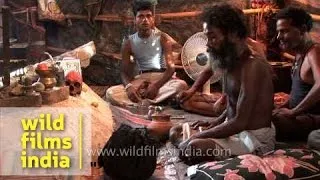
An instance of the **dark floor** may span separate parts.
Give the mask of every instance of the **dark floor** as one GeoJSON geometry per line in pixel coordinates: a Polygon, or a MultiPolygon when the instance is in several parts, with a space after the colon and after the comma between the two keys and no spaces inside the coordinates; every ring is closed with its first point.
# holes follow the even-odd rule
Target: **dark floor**
{"type": "MultiPolygon", "coordinates": [[[[178,157],[178,150],[168,141],[160,150],[157,162],[157,167],[153,175],[149,180],[184,180],[189,178],[186,175],[186,171],[189,166],[182,162],[178,157]]],[[[211,119],[215,117],[204,116],[192,113],[187,112],[181,109],[175,109],[164,105],[164,109],[163,113],[170,114],[171,116],[171,121],[174,125],[181,124],[187,122],[193,122],[198,120],[202,120],[206,121],[211,119]]],[[[114,119],[118,125],[125,123],[136,127],[140,127],[142,126],[135,123],[130,122],[125,119],[129,116],[134,119],[143,119],[143,121],[146,121],[146,114],[138,114],[135,112],[139,112],[142,110],[136,109],[124,110],[124,109],[111,105],[110,106],[111,110],[113,114],[114,119]]],[[[291,142],[289,143],[277,142],[276,149],[290,148],[301,147],[305,147],[305,142],[291,142]]],[[[104,93],[107,87],[101,87],[90,87],[98,94],[102,97],[106,96],[104,93]]]]}
{"type": "MultiPolygon", "coordinates": [[[[189,178],[186,175],[188,165],[184,164],[178,157],[178,150],[168,141],[161,149],[159,155],[158,154],[157,168],[150,180],[166,179],[175,180],[184,180],[189,178]]],[[[199,120],[209,120],[215,117],[204,116],[187,112],[180,109],[174,109],[169,107],[165,107],[163,112],[171,115],[171,121],[174,124],[180,124],[186,122],[191,122],[199,120]]],[[[301,148],[305,147],[305,142],[292,142],[288,143],[280,142],[276,142],[276,149],[295,148],[301,148]]],[[[124,123],[139,127],[131,122],[124,120],[124,115],[118,112],[121,108],[110,105],[110,107],[113,113],[114,119],[120,123],[124,123]],[[120,119],[123,121],[121,122],[118,121],[120,119]]],[[[127,110],[125,110],[124,114],[129,113],[131,117],[138,118],[145,118],[146,116],[135,114],[133,114],[127,110]]]]}

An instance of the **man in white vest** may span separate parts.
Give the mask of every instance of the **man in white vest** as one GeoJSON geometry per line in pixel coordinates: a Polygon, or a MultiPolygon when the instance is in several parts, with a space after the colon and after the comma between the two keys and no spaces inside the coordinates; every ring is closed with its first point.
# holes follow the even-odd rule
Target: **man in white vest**
{"type": "Polygon", "coordinates": [[[179,91],[187,88],[187,84],[183,81],[179,79],[173,78],[175,67],[173,60],[172,47],[172,38],[167,34],[161,31],[155,27],[155,19],[153,11],[153,5],[149,2],[138,2],[133,6],[134,20],[136,26],[137,32],[129,37],[124,43],[122,49],[122,56],[121,77],[124,89],[129,100],[135,103],[140,103],[143,99],[147,99],[152,103],[158,103],[163,101],[169,97],[173,97],[179,91]],[[139,72],[139,76],[134,77],[134,70],[137,65],[139,72]]]}

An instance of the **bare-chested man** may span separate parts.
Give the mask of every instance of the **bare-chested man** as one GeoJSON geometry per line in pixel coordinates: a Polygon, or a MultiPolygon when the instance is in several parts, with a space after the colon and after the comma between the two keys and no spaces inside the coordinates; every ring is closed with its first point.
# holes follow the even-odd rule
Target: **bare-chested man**
{"type": "MultiPolygon", "coordinates": [[[[224,71],[224,76],[223,81],[228,100],[226,111],[216,119],[209,122],[197,122],[191,125],[195,128],[200,126],[205,127],[206,130],[194,134],[188,139],[178,144],[182,152],[182,157],[188,157],[194,160],[208,160],[214,158],[213,156],[224,156],[227,154],[212,154],[216,148],[229,149],[231,154],[228,155],[238,155],[248,153],[264,153],[274,149],[274,142],[275,132],[271,125],[271,121],[273,105],[273,89],[271,68],[266,60],[252,54],[246,42],[248,32],[244,20],[244,16],[241,10],[226,4],[216,5],[204,11],[203,19],[207,26],[206,32],[208,39],[208,51],[213,57],[213,64],[217,63],[219,68],[224,71]],[[201,150],[201,156],[198,155],[201,150]]],[[[213,72],[211,67],[204,70],[191,89],[181,94],[181,101],[188,99],[193,90],[202,85],[210,78],[213,72]]],[[[171,136],[177,136],[177,127],[171,128],[171,136]]]]}
{"type": "Polygon", "coordinates": [[[274,110],[274,122],[277,132],[277,139],[282,140],[306,140],[310,132],[316,129],[320,129],[320,45],[312,41],[308,32],[312,29],[312,18],[307,12],[299,8],[289,7],[279,11],[276,17],[277,19],[277,29],[278,33],[277,38],[280,42],[280,46],[283,50],[291,53],[295,55],[295,61],[292,70],[292,87],[289,100],[285,105],[278,109],[274,110]]]}

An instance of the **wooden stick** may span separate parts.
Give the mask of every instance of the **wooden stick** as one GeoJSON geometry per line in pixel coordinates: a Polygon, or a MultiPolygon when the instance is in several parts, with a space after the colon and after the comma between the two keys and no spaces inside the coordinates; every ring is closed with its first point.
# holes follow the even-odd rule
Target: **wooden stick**
{"type": "Polygon", "coordinates": [[[320,15],[312,14],[310,14],[313,20],[316,21],[320,21],[320,15]]]}
{"type": "Polygon", "coordinates": [[[196,17],[198,16],[203,12],[199,11],[196,11],[192,12],[185,12],[171,13],[161,14],[157,15],[159,16],[163,19],[168,19],[179,18],[192,17],[196,17]]]}
{"type": "Polygon", "coordinates": [[[202,93],[205,94],[210,94],[210,86],[211,82],[210,84],[210,79],[203,85],[203,89],[202,93]]]}
{"type": "Polygon", "coordinates": [[[99,53],[104,55],[108,57],[110,57],[117,60],[121,60],[121,54],[114,53],[102,52],[104,51],[100,52],[99,53]]]}
{"type": "Polygon", "coordinates": [[[10,86],[10,44],[9,40],[10,36],[9,23],[10,14],[10,10],[8,6],[2,6],[2,21],[3,29],[2,27],[3,33],[2,32],[3,38],[3,54],[4,66],[3,64],[4,76],[3,85],[6,86],[10,86]]]}

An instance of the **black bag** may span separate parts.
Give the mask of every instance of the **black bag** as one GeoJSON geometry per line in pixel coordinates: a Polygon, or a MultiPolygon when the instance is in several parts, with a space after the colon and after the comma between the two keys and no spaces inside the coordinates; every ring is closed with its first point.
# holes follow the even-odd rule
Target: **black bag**
{"type": "Polygon", "coordinates": [[[99,166],[104,168],[105,174],[115,180],[141,180],[148,179],[153,173],[156,167],[158,148],[159,147],[157,141],[150,136],[146,128],[133,128],[127,125],[121,125],[112,135],[109,140],[104,147],[102,152],[99,156],[98,161],[99,166]]]}

